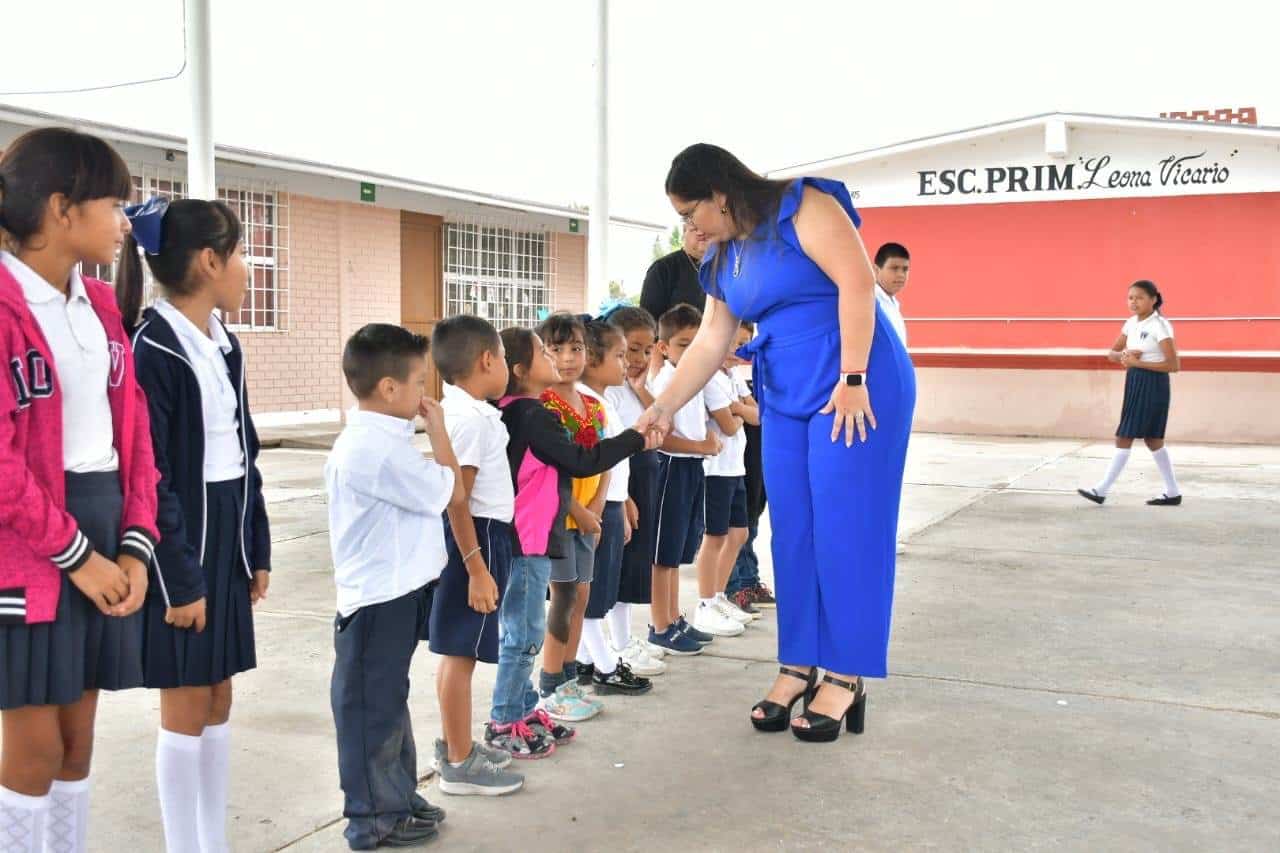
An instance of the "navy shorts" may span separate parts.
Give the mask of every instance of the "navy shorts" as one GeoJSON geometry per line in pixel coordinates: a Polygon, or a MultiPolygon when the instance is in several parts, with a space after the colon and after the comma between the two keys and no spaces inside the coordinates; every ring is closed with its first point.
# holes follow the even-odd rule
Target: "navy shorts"
{"type": "MultiPolygon", "coordinates": [[[[448,562],[435,589],[431,607],[428,634],[429,648],[434,654],[470,658],[495,665],[498,661],[498,610],[483,615],[470,607],[468,595],[470,578],[462,562],[462,556],[446,518],[445,533],[448,562]]],[[[511,565],[513,528],[508,523],[478,516],[474,521],[477,539],[485,562],[498,587],[500,603],[511,565]]]]}
{"type": "Polygon", "coordinates": [[[704,531],[705,473],[702,458],[678,457],[660,453],[658,530],[654,561],[657,566],[673,568],[695,561],[704,531]]]}
{"type": "Polygon", "coordinates": [[[625,529],[624,504],[618,501],[606,502],[602,519],[602,534],[594,555],[594,572],[585,617],[592,619],[603,619],[618,601],[623,555],[625,529]]]}
{"type": "Polygon", "coordinates": [[[708,476],[706,480],[705,493],[705,531],[707,535],[718,536],[725,536],[731,528],[748,528],[748,522],[746,482],[744,476],[708,476]]]}

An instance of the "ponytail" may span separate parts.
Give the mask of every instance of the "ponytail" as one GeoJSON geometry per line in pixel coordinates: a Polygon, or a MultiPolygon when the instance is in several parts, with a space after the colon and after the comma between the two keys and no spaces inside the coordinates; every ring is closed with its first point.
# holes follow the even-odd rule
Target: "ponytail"
{"type": "Polygon", "coordinates": [[[142,307],[144,283],[140,247],[133,235],[126,236],[117,267],[115,278],[115,286],[117,303],[126,328],[133,329],[139,321],[142,307]]]}
{"type": "Polygon", "coordinates": [[[1155,283],[1149,280],[1137,280],[1131,286],[1131,288],[1135,287],[1142,290],[1154,299],[1154,306],[1153,311],[1158,314],[1164,303],[1163,297],[1155,283]]]}

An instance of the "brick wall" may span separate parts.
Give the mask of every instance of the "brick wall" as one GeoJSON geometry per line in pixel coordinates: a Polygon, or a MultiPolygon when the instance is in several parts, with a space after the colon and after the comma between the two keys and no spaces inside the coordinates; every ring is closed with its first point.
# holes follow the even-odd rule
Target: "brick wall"
{"type": "Polygon", "coordinates": [[[290,199],[290,280],[288,332],[248,331],[238,333],[246,354],[247,380],[254,412],[295,411],[338,408],[339,404],[339,384],[334,380],[340,354],[339,331],[339,246],[334,238],[339,224],[338,205],[297,194],[290,199]]]}
{"type": "Polygon", "coordinates": [[[555,256],[557,260],[557,275],[554,308],[578,312],[587,310],[586,302],[587,262],[587,241],[585,235],[555,234],[553,238],[555,256]]]}
{"type": "Polygon", "coordinates": [[[240,332],[248,363],[248,379],[254,412],[285,412],[344,408],[351,403],[340,373],[341,347],[347,336],[361,325],[375,321],[400,322],[399,210],[325,201],[295,194],[291,199],[289,331],[285,332],[240,332]]]}

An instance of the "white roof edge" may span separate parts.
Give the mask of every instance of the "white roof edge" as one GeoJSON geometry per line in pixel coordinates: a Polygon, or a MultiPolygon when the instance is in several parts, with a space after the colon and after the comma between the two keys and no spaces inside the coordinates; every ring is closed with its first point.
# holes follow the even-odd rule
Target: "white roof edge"
{"type": "Polygon", "coordinates": [[[979,138],[1041,124],[1054,119],[1075,125],[1135,127],[1183,132],[1204,133],[1280,139],[1280,126],[1245,125],[1189,120],[1110,115],[1078,112],[1047,112],[913,139],[836,156],[787,166],[767,171],[768,177],[795,177],[812,168],[831,168],[904,153],[945,144],[979,138]]]}
{"type": "MultiPolygon", "coordinates": [[[[368,181],[382,186],[484,205],[546,215],[589,220],[589,210],[563,206],[475,191],[408,178],[231,146],[215,145],[215,157],[225,161],[354,181],[368,181]]],[[[51,124],[65,126],[121,142],[186,151],[186,141],[181,137],[66,116],[0,103],[0,120],[31,127],[51,124]]],[[[656,232],[665,232],[669,226],[632,218],[611,216],[610,224],[656,232]]]]}

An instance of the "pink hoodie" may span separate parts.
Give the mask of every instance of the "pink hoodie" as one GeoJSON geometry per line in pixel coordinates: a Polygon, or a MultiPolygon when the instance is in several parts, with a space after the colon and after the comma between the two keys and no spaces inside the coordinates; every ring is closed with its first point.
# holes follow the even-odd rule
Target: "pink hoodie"
{"type": "MultiPolygon", "coordinates": [[[[10,599],[25,598],[25,623],[52,622],[56,617],[62,571],[74,571],[90,558],[93,548],[65,508],[61,386],[48,345],[25,300],[20,283],[0,263],[0,356],[6,369],[0,379],[0,591],[10,599]]],[[[106,332],[112,360],[108,391],[123,497],[120,551],[149,563],[158,535],[156,524],[158,472],[153,461],[147,402],[135,378],[132,352],[111,287],[94,279],[84,278],[87,295],[106,332]]]]}

